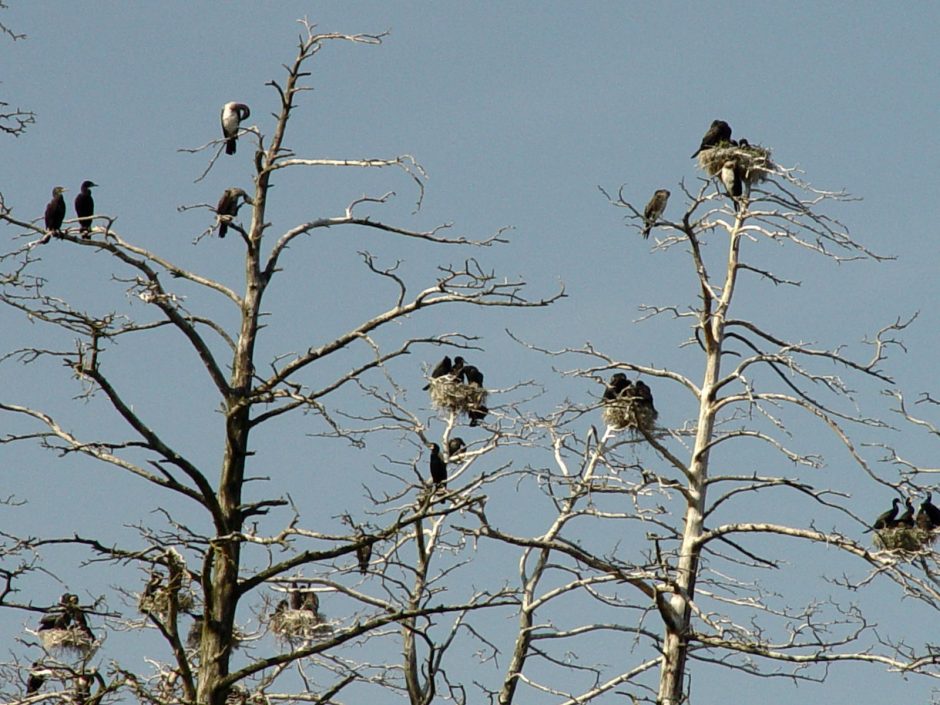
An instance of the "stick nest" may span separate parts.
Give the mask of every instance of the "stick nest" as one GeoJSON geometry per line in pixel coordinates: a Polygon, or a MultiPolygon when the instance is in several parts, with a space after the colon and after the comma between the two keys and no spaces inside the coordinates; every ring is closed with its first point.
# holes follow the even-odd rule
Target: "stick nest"
{"type": "Polygon", "coordinates": [[[918,552],[930,546],[936,539],[935,531],[917,527],[897,526],[875,531],[874,543],[877,548],[881,550],[908,552],[918,552]]]}
{"type": "Polygon", "coordinates": [[[276,611],[271,617],[269,624],[272,631],[280,637],[288,641],[297,640],[311,639],[317,636],[331,633],[331,627],[325,622],[322,614],[308,609],[287,609],[280,611],[276,611]]]}
{"type": "Polygon", "coordinates": [[[638,396],[623,395],[613,400],[606,401],[603,412],[603,417],[606,424],[617,430],[630,429],[636,431],[652,432],[658,413],[651,406],[638,396]]]}
{"type": "Polygon", "coordinates": [[[749,187],[767,179],[774,168],[771,158],[771,150],[756,144],[743,147],[735,146],[723,141],[722,145],[703,150],[698,154],[698,166],[709,175],[713,177],[719,174],[724,164],[729,160],[735,162],[735,170],[741,174],[742,181],[749,187]]]}
{"type": "Polygon", "coordinates": [[[430,394],[431,402],[436,408],[453,412],[469,414],[471,410],[478,410],[485,405],[487,394],[485,389],[475,384],[465,384],[457,380],[451,375],[445,375],[430,380],[430,394]]]}
{"type": "Polygon", "coordinates": [[[44,648],[48,651],[71,651],[85,658],[91,656],[99,645],[90,634],[79,626],[75,625],[62,629],[57,628],[41,630],[37,633],[44,648]]]}
{"type": "MultiPolygon", "coordinates": [[[[138,603],[138,609],[143,614],[153,614],[165,620],[169,613],[172,592],[165,588],[161,588],[151,595],[141,594],[138,603]]],[[[190,612],[194,606],[195,602],[192,592],[188,589],[181,589],[176,593],[177,607],[178,612],[190,612]]]]}

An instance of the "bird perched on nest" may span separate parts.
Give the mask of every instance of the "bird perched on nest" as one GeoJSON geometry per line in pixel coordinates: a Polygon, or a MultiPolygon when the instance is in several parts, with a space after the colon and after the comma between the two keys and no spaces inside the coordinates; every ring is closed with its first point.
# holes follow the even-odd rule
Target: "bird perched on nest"
{"type": "Polygon", "coordinates": [[[875,531],[891,528],[895,525],[895,519],[899,510],[900,499],[896,497],[892,499],[892,508],[884,512],[876,518],[871,528],[867,529],[865,532],[866,533],[874,529],[875,531]]]}
{"type": "Polygon", "coordinates": [[[317,594],[311,590],[295,590],[290,593],[290,605],[292,610],[305,610],[316,614],[319,608],[319,600],[317,594]]]}
{"type": "Polygon", "coordinates": [[[237,139],[240,123],[247,119],[250,115],[250,111],[248,106],[242,103],[234,102],[228,102],[223,106],[221,114],[221,122],[223,134],[226,141],[226,154],[235,154],[237,147],[237,139]]]}
{"type": "Polygon", "coordinates": [[[648,239],[651,229],[663,214],[670,196],[670,191],[663,189],[658,189],[653,195],[647,204],[644,210],[644,227],[642,231],[642,235],[644,239],[648,239]]]}
{"type": "Polygon", "coordinates": [[[727,122],[720,120],[714,120],[702,139],[700,146],[690,158],[695,158],[704,150],[717,146],[723,142],[731,142],[732,129],[727,122]]]}
{"type": "Polygon", "coordinates": [[[91,216],[94,214],[94,200],[91,193],[91,188],[99,186],[88,179],[81,184],[80,191],[74,200],[74,207],[78,219],[81,236],[85,239],[91,238],[91,231],[93,220],[91,216]]]}
{"type": "Polygon", "coordinates": [[[247,193],[241,188],[228,188],[223,193],[216,207],[219,225],[219,238],[225,238],[229,224],[237,215],[240,207],[239,199],[243,198],[245,203],[251,203],[251,200],[247,193]]]}
{"type": "Polygon", "coordinates": [[[52,192],[52,198],[45,208],[44,217],[45,228],[47,233],[51,233],[57,237],[62,235],[61,227],[65,217],[66,211],[66,206],[63,194],[67,189],[61,186],[55,186],[52,192]]]}
{"type": "Polygon", "coordinates": [[[622,393],[630,388],[632,383],[624,373],[617,373],[613,374],[608,384],[603,395],[603,401],[611,401],[618,398],[622,393]]]}
{"type": "Polygon", "coordinates": [[[917,526],[922,529],[930,531],[936,528],[940,527],[940,508],[936,507],[932,502],[932,492],[928,491],[926,498],[921,504],[916,520],[917,526]]]}
{"type": "Polygon", "coordinates": [[[914,513],[915,512],[914,507],[910,498],[904,500],[906,508],[905,512],[898,517],[893,526],[904,528],[912,528],[915,526],[914,513]]]}
{"type": "Polygon", "coordinates": [[[442,486],[446,486],[447,473],[446,466],[446,462],[441,454],[440,446],[436,443],[431,443],[427,446],[431,451],[429,462],[429,467],[431,478],[435,485],[442,486]]]}
{"type": "MultiPolygon", "coordinates": [[[[433,380],[451,374],[454,367],[450,357],[445,355],[443,359],[435,366],[431,373],[430,378],[433,380]]],[[[461,369],[463,365],[463,358],[458,356],[456,359],[460,362],[461,369]]],[[[421,388],[426,392],[430,387],[430,383],[421,388]]]]}
{"type": "Polygon", "coordinates": [[[740,169],[736,163],[732,160],[726,160],[723,165],[720,172],[720,179],[726,190],[727,194],[732,200],[736,212],[738,209],[738,199],[743,195],[743,183],[740,169]]]}

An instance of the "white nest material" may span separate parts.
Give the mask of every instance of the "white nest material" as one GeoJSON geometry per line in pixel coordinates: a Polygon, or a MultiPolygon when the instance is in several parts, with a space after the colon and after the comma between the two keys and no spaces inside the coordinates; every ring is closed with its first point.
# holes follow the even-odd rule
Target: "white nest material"
{"type": "Polygon", "coordinates": [[[606,424],[617,430],[629,429],[638,431],[642,430],[648,433],[653,431],[655,421],[658,415],[654,408],[637,396],[622,396],[613,400],[605,401],[603,417],[606,424]]]}
{"type": "Polygon", "coordinates": [[[774,168],[771,158],[771,153],[769,149],[758,145],[750,145],[742,147],[724,143],[722,145],[701,151],[698,156],[698,163],[701,169],[711,176],[715,176],[720,173],[724,164],[728,161],[734,162],[736,171],[741,174],[742,180],[748,187],[765,180],[774,168]]]}
{"type": "Polygon", "coordinates": [[[310,639],[332,632],[332,628],[325,622],[322,614],[306,609],[288,609],[280,611],[275,611],[270,620],[270,629],[280,637],[288,641],[293,640],[310,639]]]}
{"type": "Polygon", "coordinates": [[[87,631],[77,626],[72,626],[62,629],[57,628],[40,630],[38,634],[44,648],[48,651],[72,651],[88,659],[97,649],[99,644],[87,631]]]}
{"type": "Polygon", "coordinates": [[[468,413],[472,410],[478,410],[485,405],[487,394],[485,389],[475,384],[465,384],[456,380],[453,375],[445,375],[430,380],[430,397],[433,405],[437,408],[458,413],[468,413]]]}
{"type": "Polygon", "coordinates": [[[929,546],[936,538],[934,532],[917,527],[897,526],[876,531],[874,539],[875,546],[882,550],[909,552],[917,552],[929,546]]]}

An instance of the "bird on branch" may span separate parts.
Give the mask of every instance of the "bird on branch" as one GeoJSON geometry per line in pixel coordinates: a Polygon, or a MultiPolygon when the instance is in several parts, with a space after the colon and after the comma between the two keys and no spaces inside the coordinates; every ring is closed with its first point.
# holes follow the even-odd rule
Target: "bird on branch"
{"type": "Polygon", "coordinates": [[[46,232],[54,235],[58,237],[62,235],[61,227],[65,217],[66,211],[66,206],[63,194],[67,189],[61,186],[55,186],[52,192],[52,198],[45,208],[44,219],[46,232]]]}
{"type": "Polygon", "coordinates": [[[74,207],[78,219],[81,236],[86,239],[90,238],[93,220],[91,216],[93,215],[95,206],[91,191],[91,187],[97,187],[97,184],[90,180],[86,180],[81,184],[80,191],[74,199],[74,207]]]}
{"type": "Polygon", "coordinates": [[[221,122],[223,135],[226,140],[226,154],[235,154],[237,147],[237,136],[240,124],[250,116],[250,111],[248,106],[242,103],[234,102],[228,102],[223,106],[221,114],[221,122]]]}
{"type": "Polygon", "coordinates": [[[658,189],[653,195],[647,204],[644,210],[644,227],[642,231],[642,235],[644,239],[648,239],[651,229],[663,214],[670,196],[670,191],[663,189],[658,189]]]}

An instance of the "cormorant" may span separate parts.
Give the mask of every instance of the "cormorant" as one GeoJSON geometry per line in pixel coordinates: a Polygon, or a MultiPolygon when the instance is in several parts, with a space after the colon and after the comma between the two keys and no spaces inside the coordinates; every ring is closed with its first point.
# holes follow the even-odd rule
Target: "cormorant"
{"type": "MultiPolygon", "coordinates": [[[[443,359],[435,366],[430,375],[431,379],[435,379],[451,373],[453,366],[450,357],[445,355],[443,359]]],[[[422,389],[426,391],[430,388],[430,384],[426,384],[422,389]]],[[[463,359],[458,357],[458,361],[463,359]]]]}
{"type": "Polygon", "coordinates": [[[454,376],[458,382],[459,382],[464,370],[465,364],[465,359],[461,356],[455,356],[453,365],[449,373],[454,376]]]}
{"type": "Polygon", "coordinates": [[[427,445],[431,451],[429,463],[429,467],[432,480],[435,485],[445,486],[447,475],[446,463],[441,454],[440,446],[436,443],[431,443],[427,445]]]}
{"type": "Polygon", "coordinates": [[[466,444],[462,438],[458,437],[449,439],[447,448],[448,454],[448,459],[451,459],[452,457],[463,453],[466,448],[466,444]]]}
{"type": "Polygon", "coordinates": [[[359,569],[360,573],[365,575],[368,571],[372,553],[373,545],[372,543],[367,543],[357,547],[356,552],[359,569]]]}
{"type": "Polygon", "coordinates": [[[647,240],[651,229],[662,215],[666,207],[670,195],[670,191],[663,189],[658,189],[653,195],[647,204],[644,211],[644,220],[645,224],[641,235],[647,240]]]}
{"type": "Polygon", "coordinates": [[[248,106],[242,103],[232,102],[228,102],[223,106],[221,114],[221,122],[223,134],[226,140],[226,154],[236,154],[237,138],[240,123],[250,116],[250,111],[248,106]]]}
{"type": "Polygon", "coordinates": [[[720,179],[726,190],[729,197],[731,197],[736,211],[738,210],[738,198],[740,198],[743,192],[742,181],[740,171],[733,160],[727,160],[724,163],[720,172],[720,179]]]}
{"type": "Polygon", "coordinates": [[[228,225],[237,214],[240,206],[239,198],[244,198],[246,203],[251,201],[245,191],[240,188],[228,188],[223,193],[216,207],[216,212],[218,216],[219,226],[219,237],[222,238],[226,236],[228,225]]]}
{"type": "Polygon", "coordinates": [[[727,122],[720,120],[714,120],[702,139],[700,146],[690,158],[695,158],[702,151],[716,146],[723,142],[731,142],[732,129],[727,122]]]}
{"type": "Polygon", "coordinates": [[[159,573],[153,572],[144,588],[143,595],[145,597],[154,597],[161,587],[162,577],[159,573]]]}
{"type": "Polygon", "coordinates": [[[468,416],[470,420],[469,426],[474,427],[479,425],[479,422],[483,421],[488,413],[488,407],[482,404],[468,410],[468,416]]]}
{"type": "Polygon", "coordinates": [[[48,677],[52,672],[48,669],[44,668],[41,662],[37,661],[33,663],[28,677],[26,695],[29,695],[38,692],[48,677]]]}
{"type": "Polygon", "coordinates": [[[748,148],[751,146],[750,145],[749,141],[745,138],[741,138],[738,142],[738,147],[743,148],[748,148]]]}
{"type": "Polygon", "coordinates": [[[632,384],[627,378],[624,373],[619,372],[613,374],[605,390],[602,398],[605,402],[614,400],[620,396],[624,391],[629,390],[632,384]]]}
{"type": "Polygon", "coordinates": [[[639,398],[640,402],[641,403],[649,407],[652,412],[654,418],[658,415],[653,402],[653,396],[649,387],[641,380],[637,380],[633,386],[634,395],[639,398]]]}
{"type": "Polygon", "coordinates": [[[276,618],[284,614],[288,609],[288,601],[282,598],[277,604],[274,610],[272,618],[276,618]]]}
{"type": "Polygon", "coordinates": [[[895,521],[895,526],[907,528],[913,528],[915,524],[914,519],[914,507],[910,498],[905,498],[906,511],[895,521]]]}
{"type": "MultiPolygon", "coordinates": [[[[476,385],[482,388],[484,379],[483,373],[476,367],[472,365],[462,365],[462,376],[467,385],[476,385]]],[[[462,358],[456,358],[459,360],[462,362],[462,358]]]]}
{"type": "Polygon", "coordinates": [[[881,530],[893,527],[899,509],[900,499],[896,497],[892,499],[892,508],[878,516],[874,522],[872,528],[875,530],[881,530]]]}
{"type": "Polygon", "coordinates": [[[309,611],[315,615],[317,614],[319,607],[319,599],[317,594],[312,590],[305,590],[300,593],[302,599],[302,603],[300,608],[309,611]]]}
{"type": "Polygon", "coordinates": [[[86,239],[90,238],[93,220],[91,216],[94,214],[94,200],[91,193],[91,187],[97,187],[97,184],[89,180],[85,180],[81,185],[79,194],[75,197],[74,204],[75,211],[78,218],[80,232],[82,237],[86,239]]]}
{"type": "Polygon", "coordinates": [[[926,499],[920,504],[920,511],[918,515],[918,525],[929,530],[940,527],[940,509],[932,504],[932,492],[928,491],[926,499]],[[924,517],[923,524],[921,518],[924,517]]]}
{"type": "Polygon", "coordinates": [[[67,189],[61,186],[55,186],[52,192],[52,198],[45,208],[44,218],[46,231],[58,236],[62,234],[61,227],[65,217],[66,211],[66,206],[63,194],[67,189]]]}

